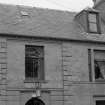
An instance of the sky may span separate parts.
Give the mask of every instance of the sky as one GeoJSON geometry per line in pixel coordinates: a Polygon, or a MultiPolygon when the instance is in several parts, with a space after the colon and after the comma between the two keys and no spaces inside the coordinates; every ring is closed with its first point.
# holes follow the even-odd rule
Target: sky
{"type": "Polygon", "coordinates": [[[0,3],[7,4],[22,5],[31,6],[35,7],[48,8],[61,10],[74,11],[74,12],[77,11],[77,12],[82,10],[83,9],[87,7],[92,7],[93,5],[93,4],[92,0],[0,0],[0,3]]]}

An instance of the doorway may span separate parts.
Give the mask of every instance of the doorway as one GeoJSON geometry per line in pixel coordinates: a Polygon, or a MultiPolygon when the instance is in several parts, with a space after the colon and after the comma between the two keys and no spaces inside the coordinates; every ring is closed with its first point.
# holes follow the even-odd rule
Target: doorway
{"type": "Polygon", "coordinates": [[[41,99],[37,98],[32,98],[28,101],[27,101],[25,105],[45,105],[45,104],[41,99]]]}

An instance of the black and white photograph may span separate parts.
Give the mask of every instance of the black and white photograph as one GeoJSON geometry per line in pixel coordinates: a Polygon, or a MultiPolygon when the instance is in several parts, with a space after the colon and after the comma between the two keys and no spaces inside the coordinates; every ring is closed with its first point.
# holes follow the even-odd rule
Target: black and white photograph
{"type": "Polygon", "coordinates": [[[105,105],[105,0],[0,0],[0,105],[105,105]]]}

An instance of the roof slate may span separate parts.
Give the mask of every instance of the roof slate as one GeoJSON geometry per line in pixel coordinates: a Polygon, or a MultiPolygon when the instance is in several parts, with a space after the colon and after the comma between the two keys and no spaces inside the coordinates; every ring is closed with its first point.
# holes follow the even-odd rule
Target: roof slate
{"type": "MultiPolygon", "coordinates": [[[[84,30],[78,22],[74,20],[74,16],[75,17],[77,13],[65,11],[55,10],[39,8],[23,6],[5,5],[0,4],[0,33],[7,34],[9,37],[9,35],[13,35],[37,37],[42,37],[57,38],[77,40],[87,40],[91,41],[94,40],[101,41],[105,41],[105,38],[96,37],[98,35],[93,35],[93,33],[91,36],[85,32],[84,31],[84,30]],[[92,36],[96,36],[94,37],[92,36]]],[[[102,37],[102,35],[100,36],[102,37]]]]}

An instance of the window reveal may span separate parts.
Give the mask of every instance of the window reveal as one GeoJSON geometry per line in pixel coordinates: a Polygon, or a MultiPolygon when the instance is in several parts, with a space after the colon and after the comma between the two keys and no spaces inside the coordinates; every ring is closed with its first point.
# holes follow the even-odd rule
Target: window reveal
{"type": "Polygon", "coordinates": [[[94,66],[95,70],[95,79],[104,79],[104,76],[105,72],[104,74],[105,70],[105,69],[104,65],[105,67],[105,62],[99,61],[95,61],[94,64],[95,68],[94,66]]]}

